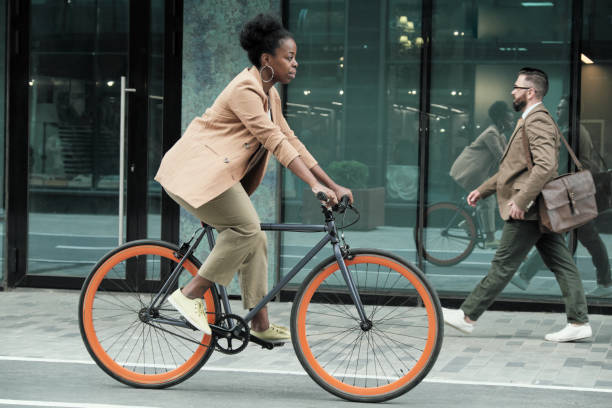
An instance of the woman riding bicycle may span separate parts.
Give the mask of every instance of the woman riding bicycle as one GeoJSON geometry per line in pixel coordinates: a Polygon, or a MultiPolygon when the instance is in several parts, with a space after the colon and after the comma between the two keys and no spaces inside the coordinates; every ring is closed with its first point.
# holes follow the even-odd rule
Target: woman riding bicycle
{"type": "MultiPolygon", "coordinates": [[[[265,233],[261,231],[259,218],[249,197],[261,182],[271,153],[286,167],[310,186],[313,193],[324,192],[328,198],[328,205],[337,204],[339,198],[347,194],[352,202],[352,194],[350,190],[335,183],[323,170],[290,128],[282,114],[280,96],[274,87],[275,83],[289,84],[295,77],[298,64],[296,60],[297,46],[291,34],[272,16],[260,14],[245,24],[240,34],[240,44],[247,52],[252,67],[245,69],[230,82],[203,116],[194,118],[179,141],[165,154],[155,178],[173,200],[203,222],[214,227],[219,233],[217,243],[195,277],[183,288],[175,291],[167,300],[194,326],[207,334],[211,334],[202,297],[214,283],[228,286],[237,270],[239,274],[243,306],[247,309],[253,308],[267,293],[267,241],[265,233]]],[[[291,338],[288,329],[269,322],[265,306],[252,320],[251,335],[270,341],[281,341],[291,338]]]]}

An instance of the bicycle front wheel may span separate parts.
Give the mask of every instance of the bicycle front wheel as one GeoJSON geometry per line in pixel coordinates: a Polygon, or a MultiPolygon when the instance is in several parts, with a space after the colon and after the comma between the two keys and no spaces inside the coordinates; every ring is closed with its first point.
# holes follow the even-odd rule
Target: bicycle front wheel
{"type": "MultiPolygon", "coordinates": [[[[471,216],[463,209],[452,203],[437,203],[427,208],[425,228],[423,232],[423,251],[425,259],[436,265],[443,266],[448,266],[456,264],[465,259],[473,250],[476,243],[476,226],[471,216]]],[[[419,246],[420,242],[417,229],[415,227],[415,241],[419,246]]]]}
{"type": "Polygon", "coordinates": [[[351,256],[344,261],[356,284],[368,318],[372,323],[372,328],[364,330],[360,326],[360,320],[335,257],[330,257],[317,266],[306,278],[297,294],[292,308],[291,323],[292,342],[298,359],[311,378],[329,392],[347,400],[363,402],[380,402],[400,396],[418,384],[432,368],[440,350],[443,336],[443,320],[438,297],[420,270],[400,258],[387,252],[369,249],[351,250],[351,256]]]}
{"type": "MultiPolygon", "coordinates": [[[[196,373],[207,360],[214,349],[214,339],[210,336],[188,328],[155,322],[146,318],[145,312],[162,284],[157,283],[162,275],[162,267],[171,272],[180,260],[174,255],[179,247],[160,241],[133,241],[122,246],[109,253],[96,265],[83,285],[79,305],[79,321],[81,335],[88,351],[98,366],[115,379],[131,386],[147,388],[165,388],[179,383],[196,373]],[[136,287],[134,274],[141,274],[142,287],[136,287]]],[[[204,296],[209,323],[214,323],[219,302],[214,286],[204,296]]],[[[166,300],[155,312],[157,318],[180,319],[180,315],[166,300]]],[[[200,265],[196,258],[190,257],[181,266],[191,275],[195,275],[200,265]]]]}

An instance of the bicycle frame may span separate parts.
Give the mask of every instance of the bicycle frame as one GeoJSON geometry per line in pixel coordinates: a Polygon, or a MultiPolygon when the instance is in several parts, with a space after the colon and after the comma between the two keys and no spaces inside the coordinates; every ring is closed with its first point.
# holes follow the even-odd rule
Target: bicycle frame
{"type": "MultiPolygon", "coordinates": [[[[250,322],[259,311],[271,300],[279,294],[283,287],[300,272],[303,267],[324,247],[331,241],[335,258],[338,264],[361,321],[361,327],[370,327],[371,323],[367,317],[356,285],[344,261],[343,250],[341,246],[335,221],[332,211],[323,206],[323,212],[325,216],[325,225],[261,223],[261,230],[266,231],[305,232],[326,232],[325,236],[292,268],[244,318],[245,322],[250,322]]],[[[215,241],[212,227],[203,224],[204,228],[195,241],[187,250],[182,256],[180,261],[155,297],[149,308],[149,314],[164,301],[169,294],[169,289],[173,287],[178,280],[182,264],[195,250],[206,235],[211,251],[215,245],[215,241]]],[[[223,309],[226,315],[232,313],[226,288],[218,284],[214,284],[221,299],[223,309]]],[[[180,320],[172,320],[165,318],[154,318],[150,320],[160,323],[188,327],[186,323],[180,320]]]]}

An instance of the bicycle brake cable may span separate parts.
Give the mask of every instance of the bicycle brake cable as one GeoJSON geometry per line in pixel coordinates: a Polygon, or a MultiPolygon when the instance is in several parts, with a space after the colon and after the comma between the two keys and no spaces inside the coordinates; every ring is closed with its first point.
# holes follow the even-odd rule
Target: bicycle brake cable
{"type": "Polygon", "coordinates": [[[347,208],[349,208],[354,212],[358,215],[357,216],[356,220],[347,225],[344,225],[344,221],[346,214],[346,209],[342,214],[342,224],[339,228],[340,232],[341,247],[343,252],[343,254],[349,254],[350,250],[350,247],[346,242],[344,235],[344,229],[349,227],[353,225],[358,222],[360,218],[360,214],[356,208],[349,204],[347,208]]]}
{"type": "Polygon", "coordinates": [[[347,207],[347,209],[351,209],[357,216],[355,220],[349,224],[348,225],[344,225],[345,215],[346,217],[346,212],[345,210],[342,214],[342,225],[339,229],[343,230],[357,223],[360,219],[360,214],[358,210],[350,204],[347,207]]]}

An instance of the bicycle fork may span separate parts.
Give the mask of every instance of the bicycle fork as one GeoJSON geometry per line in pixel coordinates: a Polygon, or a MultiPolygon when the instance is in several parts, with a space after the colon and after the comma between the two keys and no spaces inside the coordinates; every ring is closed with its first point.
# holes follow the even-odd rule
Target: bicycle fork
{"type": "Polygon", "coordinates": [[[360,326],[363,331],[369,331],[372,327],[372,322],[367,318],[363,304],[356,285],[351,274],[345,264],[343,254],[338,242],[333,242],[334,255],[339,266],[343,277],[346,283],[360,319],[360,326]]]}

